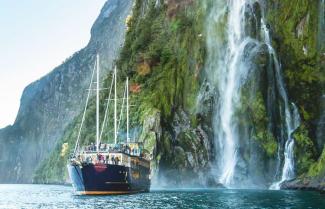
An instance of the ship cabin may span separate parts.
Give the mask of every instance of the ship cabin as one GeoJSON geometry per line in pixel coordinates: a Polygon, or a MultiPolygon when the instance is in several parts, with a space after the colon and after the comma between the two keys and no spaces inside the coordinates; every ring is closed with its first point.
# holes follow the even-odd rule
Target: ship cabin
{"type": "Polygon", "coordinates": [[[115,165],[119,165],[129,167],[141,166],[145,167],[150,168],[150,160],[149,162],[150,157],[147,153],[143,148],[143,143],[133,143],[111,144],[102,144],[102,142],[99,146],[98,152],[95,144],[90,144],[92,145],[82,147],[79,154],[77,158],[81,164],[100,164],[115,165]]]}

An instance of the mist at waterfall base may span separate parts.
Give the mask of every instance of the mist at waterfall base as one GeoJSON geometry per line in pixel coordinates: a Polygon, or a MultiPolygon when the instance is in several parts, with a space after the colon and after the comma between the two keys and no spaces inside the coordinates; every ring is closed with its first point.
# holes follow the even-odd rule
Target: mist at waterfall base
{"type": "Polygon", "coordinates": [[[186,189],[180,190],[154,190],[150,193],[116,196],[82,196],[74,195],[72,187],[48,185],[0,185],[0,209],[11,209],[22,208],[26,209],[43,208],[78,208],[82,209],[91,208],[114,208],[143,209],[159,209],[163,208],[170,209],[184,209],[188,208],[195,209],[208,209],[212,208],[223,209],[233,208],[240,209],[250,209],[254,208],[265,209],[277,208],[275,209],[288,208],[322,208],[325,204],[325,200],[322,194],[313,192],[291,191],[255,190],[224,190],[226,189],[216,190],[186,189]]]}

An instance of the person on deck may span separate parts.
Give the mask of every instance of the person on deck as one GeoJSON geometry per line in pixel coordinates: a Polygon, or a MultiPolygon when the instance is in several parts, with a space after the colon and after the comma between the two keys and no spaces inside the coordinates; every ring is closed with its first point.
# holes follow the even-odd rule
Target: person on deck
{"type": "Polygon", "coordinates": [[[116,163],[114,164],[119,165],[120,160],[119,157],[116,157],[116,163]]]}
{"type": "Polygon", "coordinates": [[[105,162],[105,164],[108,164],[109,162],[109,157],[110,156],[106,155],[105,162]]]}

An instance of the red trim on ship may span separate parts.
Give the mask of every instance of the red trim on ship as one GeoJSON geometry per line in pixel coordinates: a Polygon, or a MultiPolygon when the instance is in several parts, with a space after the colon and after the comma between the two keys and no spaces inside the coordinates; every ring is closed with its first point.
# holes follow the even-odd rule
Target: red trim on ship
{"type": "Polygon", "coordinates": [[[96,169],[96,172],[102,172],[106,170],[107,169],[107,165],[98,163],[99,164],[95,164],[94,167],[95,171],[96,169]]]}

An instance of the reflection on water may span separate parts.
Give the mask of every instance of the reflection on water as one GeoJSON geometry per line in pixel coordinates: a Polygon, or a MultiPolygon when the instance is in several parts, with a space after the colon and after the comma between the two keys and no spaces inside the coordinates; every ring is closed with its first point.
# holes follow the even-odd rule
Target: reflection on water
{"type": "Polygon", "coordinates": [[[184,208],[203,209],[219,208],[221,209],[234,208],[238,209],[267,208],[300,208],[304,209],[311,208],[325,208],[325,196],[315,192],[289,191],[250,190],[205,190],[195,189],[173,190],[155,190],[150,193],[119,196],[82,196],[74,195],[71,187],[67,186],[33,185],[0,185],[0,208],[9,209],[24,208],[83,208],[121,208],[134,209],[141,208],[159,209],[163,208],[172,209],[180,209],[184,208]]]}

